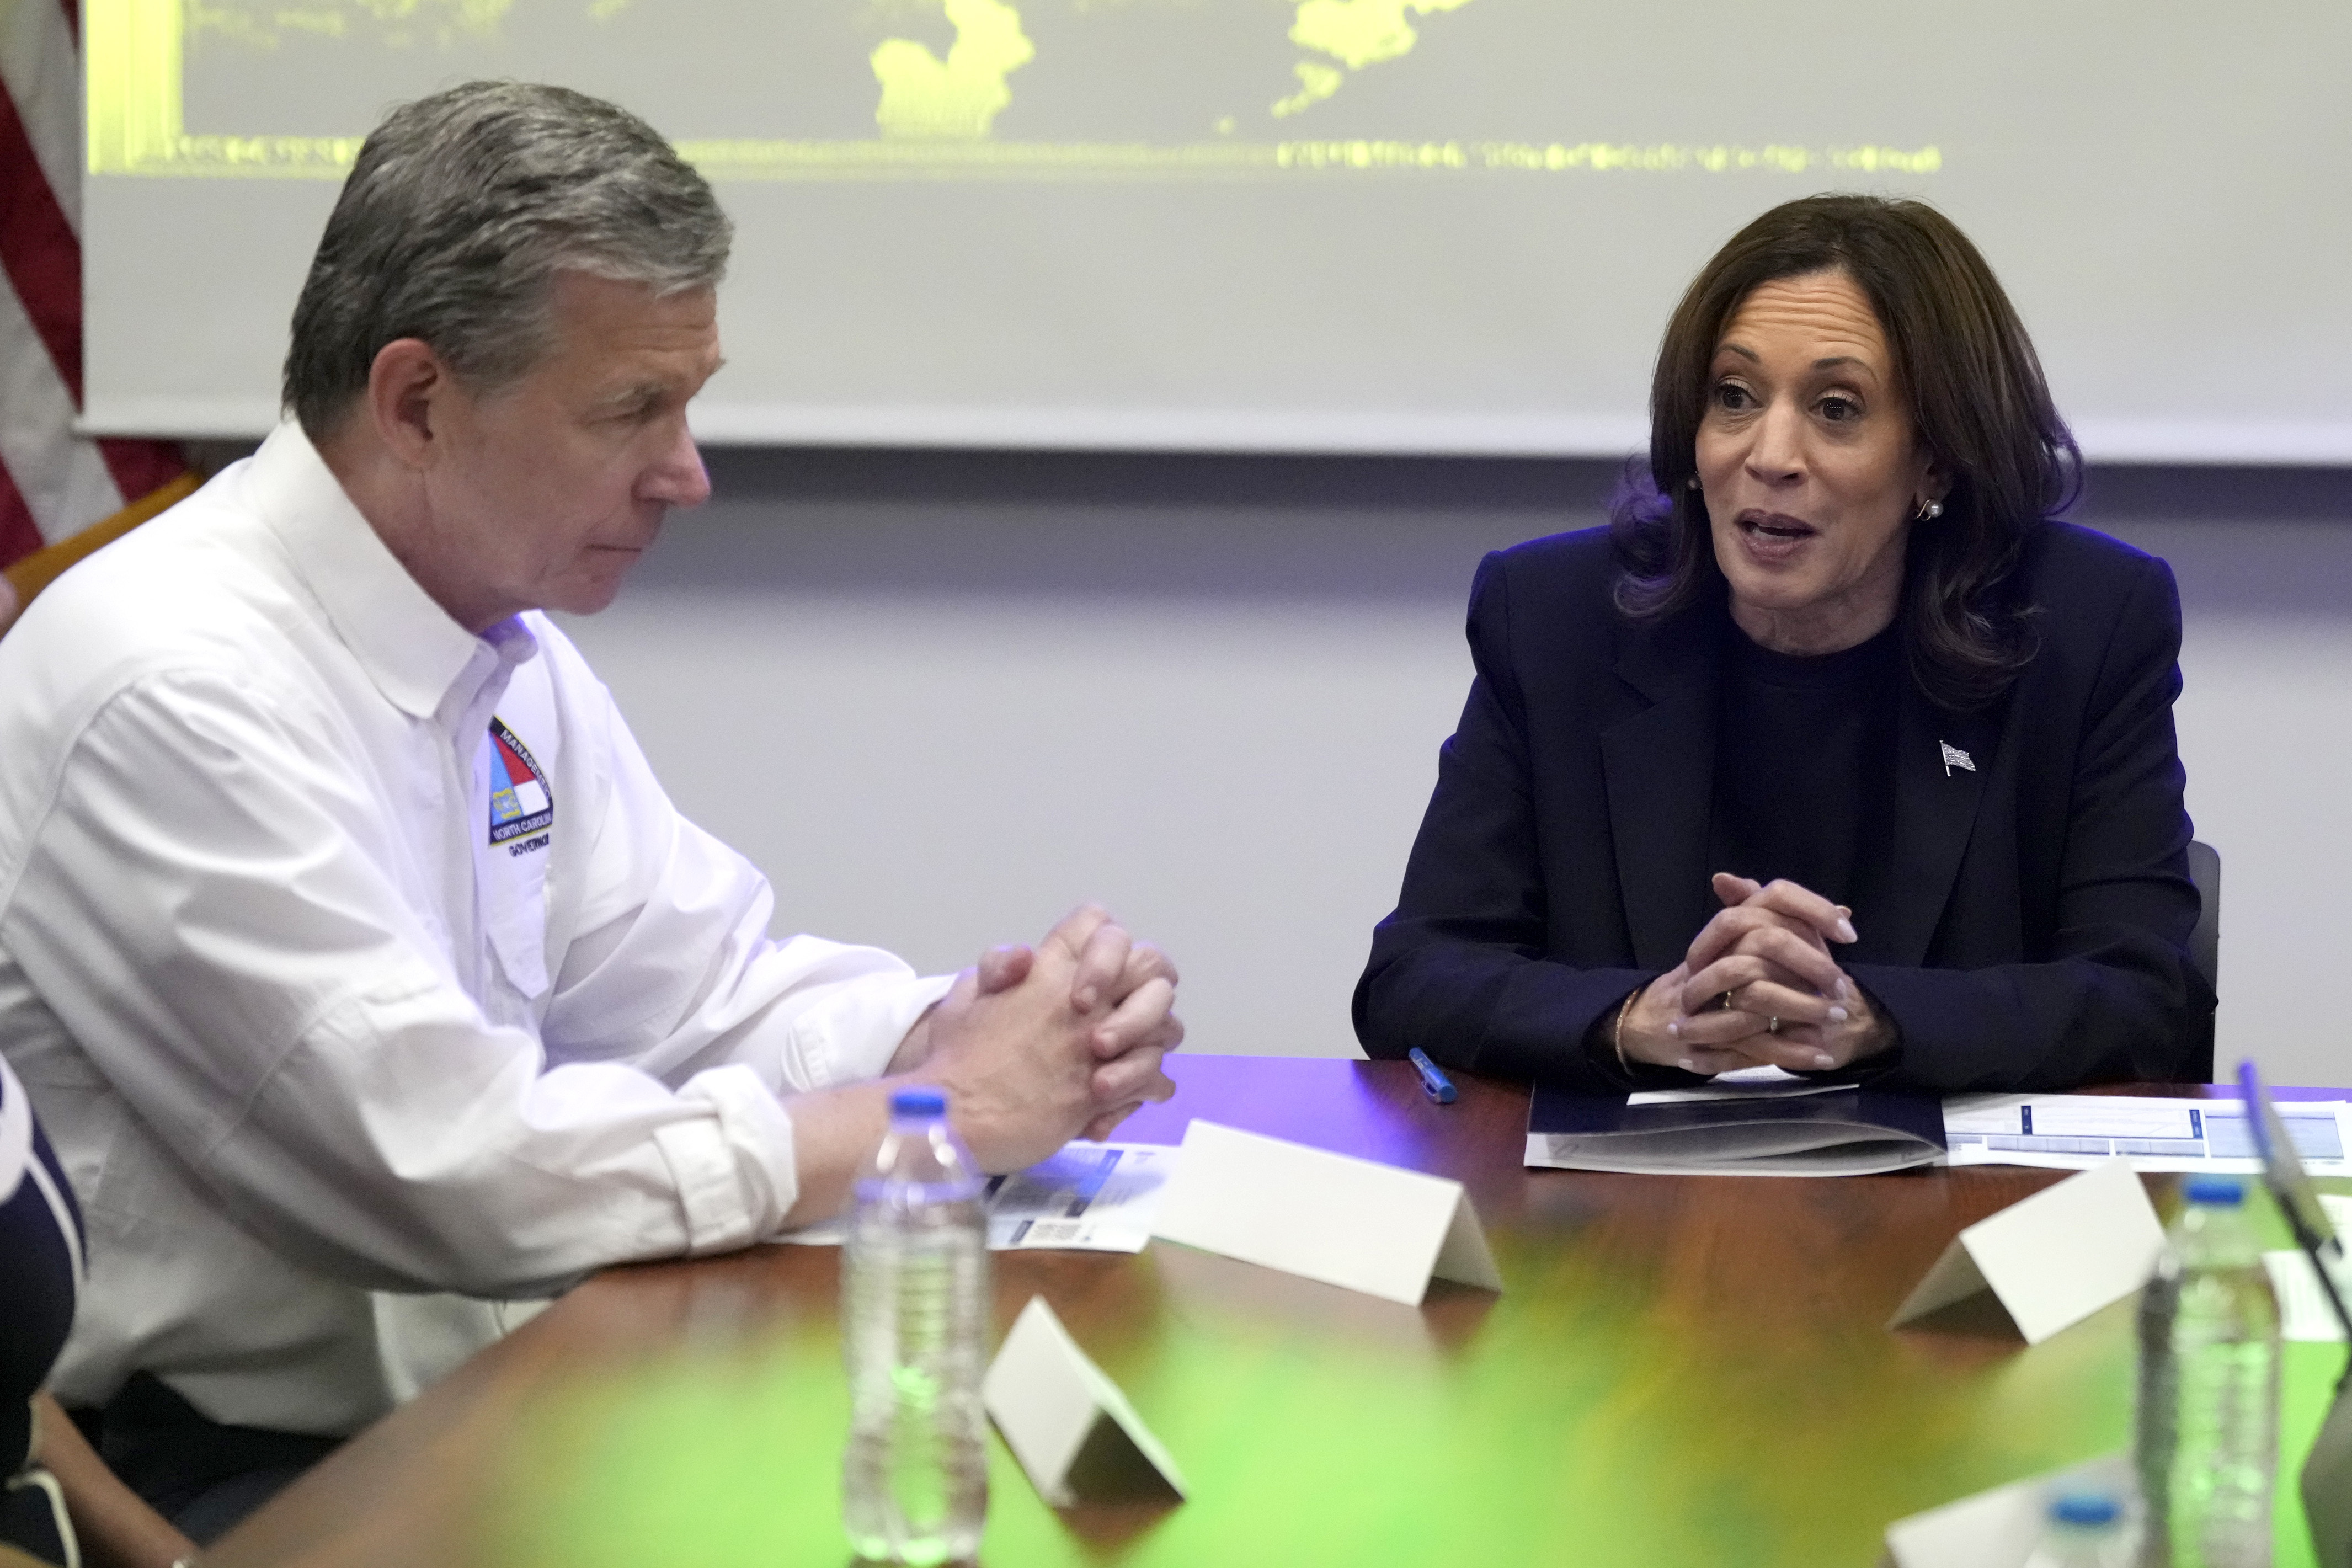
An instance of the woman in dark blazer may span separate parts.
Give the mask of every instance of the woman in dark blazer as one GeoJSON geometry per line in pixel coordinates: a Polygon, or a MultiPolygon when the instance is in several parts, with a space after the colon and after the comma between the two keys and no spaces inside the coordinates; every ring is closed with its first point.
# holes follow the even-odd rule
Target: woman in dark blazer
{"type": "Polygon", "coordinates": [[[84,1275],[80,1216],[63,1170],[35,1120],[23,1086],[0,1058],[0,1543],[43,1563],[83,1563],[92,1568],[173,1568],[194,1554],[194,1543],[133,1495],[94,1452],[54,1399],[40,1391],[69,1331],[84,1275]]]}
{"type": "Polygon", "coordinates": [[[0,1541],[48,1561],[65,1562],[69,1533],[61,1489],[47,1472],[37,1468],[35,1399],[70,1328],[81,1278],[79,1217],[62,1172],[39,1130],[21,1086],[0,1060],[0,1541]]]}
{"type": "Polygon", "coordinates": [[[1980,255],[1946,218],[1920,204],[1834,195],[1777,207],[1738,234],[1694,281],[1669,325],[1654,380],[1649,469],[1622,493],[1610,528],[1540,540],[1487,557],[1473,587],[1468,632],[1477,674],[1408,865],[1398,909],[1380,925],[1353,1005],[1360,1040],[1376,1058],[1419,1048],[1458,1068],[1605,1093],[1764,1065],[1941,1091],[2061,1088],[2102,1080],[2210,1079],[2213,995],[2186,953],[2199,911],[2170,706],[2178,692],[2179,599],[2164,563],[2062,521],[2080,465],[2022,327],[1980,255]]]}

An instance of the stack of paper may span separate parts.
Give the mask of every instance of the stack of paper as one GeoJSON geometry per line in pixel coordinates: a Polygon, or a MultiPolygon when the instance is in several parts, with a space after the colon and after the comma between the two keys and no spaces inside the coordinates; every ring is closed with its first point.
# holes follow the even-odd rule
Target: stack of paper
{"type": "Polygon", "coordinates": [[[1708,1088],[1611,1097],[1579,1096],[1539,1086],[1531,1102],[1524,1162],[1530,1166],[1664,1174],[1748,1174],[1813,1176],[1882,1173],[1937,1162],[1944,1153],[1944,1115],[1935,1098],[1811,1082],[1776,1073],[1743,1080],[1727,1076],[1708,1088]]]}

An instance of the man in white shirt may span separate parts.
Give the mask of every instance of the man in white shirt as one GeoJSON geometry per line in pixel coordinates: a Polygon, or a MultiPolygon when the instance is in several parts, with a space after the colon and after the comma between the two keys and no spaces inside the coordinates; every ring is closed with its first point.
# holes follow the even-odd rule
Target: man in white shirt
{"type": "MultiPolygon", "coordinates": [[[[88,1209],[91,1288],[57,1383],[68,1404],[135,1403],[223,1452],[225,1427],[325,1443],[364,1424],[499,1331],[498,1298],[548,1293],[600,1265],[734,1248],[836,1212],[882,1128],[892,1079],[939,1083],[982,1164],[1014,1169],[1171,1091],[1160,1058],[1178,1043],[1171,967],[1096,910],[1079,910],[1033,950],[1001,948],[962,976],[921,979],[884,952],[767,934],[774,900],[753,868],[675,812],[603,687],[541,609],[600,610],[670,509],[709,494],[684,409],[719,363],[714,301],[730,231],[708,186],[642,121],[580,94],[508,83],[462,87],[396,110],[369,141],[331,219],[296,314],[285,391],[295,419],[176,510],[65,576],[0,644],[0,1047],[26,1081],[88,1209]]],[[[184,1466],[146,1486],[201,1541],[282,1476],[220,1490],[184,1466]]]]}

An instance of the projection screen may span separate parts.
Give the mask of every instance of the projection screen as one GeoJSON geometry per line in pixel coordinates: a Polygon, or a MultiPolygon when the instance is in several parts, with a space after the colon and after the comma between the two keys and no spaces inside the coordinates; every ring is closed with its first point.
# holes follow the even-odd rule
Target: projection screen
{"type": "Polygon", "coordinates": [[[2101,459],[2352,463],[2352,8],[2336,0],[1706,0],[1622,5],[1575,0],[88,0],[87,426],[100,433],[257,436],[272,423],[289,306],[355,144],[387,105],[476,76],[553,79],[629,104],[671,137],[713,179],[740,233],[720,317],[729,364],[698,405],[697,428],[714,441],[1163,449],[1618,455],[1643,444],[1646,375],[1671,302],[1706,257],[1746,219],[1780,200],[1830,188],[1913,194],[1938,204],[1979,241],[2017,300],[2087,452],[2101,459]]]}

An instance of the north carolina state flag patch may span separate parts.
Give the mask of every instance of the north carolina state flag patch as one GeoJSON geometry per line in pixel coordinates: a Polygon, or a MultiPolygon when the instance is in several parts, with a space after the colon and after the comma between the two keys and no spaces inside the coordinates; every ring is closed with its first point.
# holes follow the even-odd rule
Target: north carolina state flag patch
{"type": "Polygon", "coordinates": [[[552,800],[545,776],[527,746],[499,720],[494,717],[489,727],[491,758],[488,842],[493,846],[546,832],[552,823],[552,800]]]}

